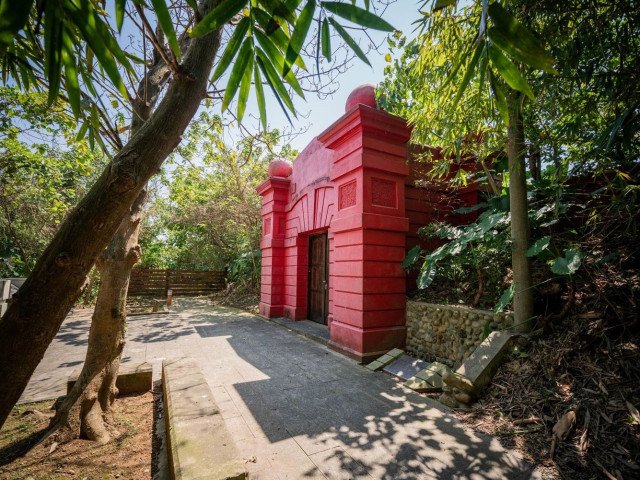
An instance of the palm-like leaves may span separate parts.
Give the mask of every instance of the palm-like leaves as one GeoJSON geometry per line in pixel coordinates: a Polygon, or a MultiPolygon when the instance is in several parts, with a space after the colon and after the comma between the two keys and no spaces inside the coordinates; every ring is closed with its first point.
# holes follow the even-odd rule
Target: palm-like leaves
{"type": "MultiPolygon", "coordinates": [[[[285,83],[298,95],[304,99],[303,91],[293,71],[293,66],[307,70],[300,52],[307,38],[316,13],[320,27],[318,34],[319,50],[327,60],[331,61],[331,27],[361,60],[370,65],[363,50],[336,18],[340,17],[362,27],[393,32],[393,26],[367,9],[360,8],[351,2],[319,2],[308,0],[303,4],[298,0],[256,0],[249,3],[248,10],[245,3],[229,1],[223,17],[232,18],[244,12],[245,16],[236,26],[214,72],[212,80],[217,80],[235,63],[229,75],[222,108],[226,109],[239,91],[237,118],[242,119],[245,110],[249,88],[242,88],[241,82],[247,82],[249,77],[236,70],[237,62],[245,62],[238,52],[247,45],[248,55],[254,58],[254,84],[260,79],[266,81],[289,119],[289,113],[296,115],[294,105],[285,83]]],[[[209,18],[210,14],[193,29],[193,35],[204,35],[213,29],[210,25],[219,25],[209,18]]],[[[255,89],[261,116],[265,110],[263,87],[256,84],[255,89]]],[[[263,126],[267,125],[263,118],[263,126]]]]}
{"type": "MultiPolygon", "coordinates": [[[[104,128],[101,122],[103,88],[96,88],[97,82],[110,84],[116,92],[128,101],[129,97],[123,76],[134,80],[135,73],[132,64],[143,61],[124,51],[118,43],[116,30],[122,29],[128,5],[135,5],[129,0],[114,0],[114,26],[97,0],[0,0],[0,51],[3,82],[14,81],[24,89],[40,85],[47,87],[51,103],[63,92],[74,114],[83,121],[80,134],[98,135],[104,128]]],[[[343,19],[361,27],[389,31],[394,30],[390,24],[370,11],[368,0],[361,9],[351,1],[287,0],[224,0],[202,18],[196,13],[193,18],[199,19],[190,31],[192,37],[207,35],[231,22],[236,25],[212,75],[213,82],[229,72],[222,104],[223,111],[237,98],[237,118],[242,120],[253,82],[260,114],[266,127],[266,108],[262,81],[266,82],[287,114],[297,115],[288,88],[304,99],[304,94],[296,75],[296,70],[307,70],[300,54],[315,18],[319,26],[318,49],[327,60],[331,60],[331,28],[339,35],[358,57],[368,64],[365,54],[338,19],[343,19]]],[[[163,58],[177,70],[181,52],[175,26],[177,22],[166,0],[150,0],[135,4],[141,16],[143,7],[151,8],[168,44],[166,50],[161,46],[163,58]]],[[[184,0],[191,9],[198,10],[196,0],[184,0]]]]}

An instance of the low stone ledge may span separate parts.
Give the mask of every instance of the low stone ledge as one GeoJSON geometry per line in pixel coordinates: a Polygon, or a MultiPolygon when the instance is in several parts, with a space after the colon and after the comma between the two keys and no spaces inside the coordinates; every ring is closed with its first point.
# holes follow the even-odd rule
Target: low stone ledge
{"type": "MultiPolygon", "coordinates": [[[[128,395],[144,393],[152,390],[152,366],[148,363],[125,363],[120,365],[116,382],[116,387],[118,390],[118,395],[128,395]]],[[[81,367],[72,371],[67,381],[67,395],[70,392],[81,373],[81,367]]]]}
{"type": "Polygon", "coordinates": [[[507,332],[492,332],[464,362],[455,372],[449,372],[443,376],[444,382],[449,388],[439,400],[449,406],[453,400],[463,404],[470,404],[491,381],[504,356],[512,346],[513,340],[517,335],[507,332]]]}
{"type": "Polygon", "coordinates": [[[163,361],[162,379],[170,472],[171,478],[175,480],[193,480],[197,479],[218,480],[227,480],[246,479],[247,475],[243,460],[237,450],[218,408],[213,399],[212,393],[196,362],[189,357],[163,361]]]}

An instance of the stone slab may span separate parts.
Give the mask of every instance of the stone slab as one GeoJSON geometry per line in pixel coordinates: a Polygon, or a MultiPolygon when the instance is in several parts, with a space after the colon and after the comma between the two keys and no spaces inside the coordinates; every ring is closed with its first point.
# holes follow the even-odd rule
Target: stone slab
{"type": "MultiPolygon", "coordinates": [[[[510,349],[512,345],[512,340],[517,336],[509,332],[500,332],[496,331],[491,333],[464,362],[456,371],[455,373],[469,380],[472,384],[476,393],[481,390],[489,384],[503,357],[510,349]]],[[[450,375],[445,378],[445,382],[453,387],[466,391],[466,389],[458,385],[460,378],[455,375],[450,375]]]]}
{"type": "Polygon", "coordinates": [[[441,363],[433,362],[424,369],[420,371],[413,377],[409,379],[405,382],[405,386],[419,392],[433,392],[442,390],[444,384],[443,377],[452,370],[449,367],[441,363]]]}
{"type": "Polygon", "coordinates": [[[385,354],[381,356],[364,367],[372,371],[376,371],[392,363],[403,355],[404,355],[404,351],[398,348],[394,348],[385,354]]]}
{"type": "Polygon", "coordinates": [[[175,480],[207,479],[212,480],[234,480],[247,478],[246,469],[223,417],[214,401],[212,393],[197,363],[192,358],[185,357],[177,359],[164,360],[162,377],[170,472],[171,478],[175,480]]]}
{"type": "MultiPolygon", "coordinates": [[[[151,364],[145,362],[143,363],[125,363],[121,364],[118,372],[118,376],[116,380],[116,386],[118,389],[118,395],[129,395],[143,393],[152,390],[153,369],[151,364]]],[[[82,368],[77,368],[72,371],[67,380],[67,394],[70,392],[81,373],[82,368]]]]}
{"type": "Polygon", "coordinates": [[[405,381],[413,377],[422,370],[428,366],[427,362],[404,354],[394,361],[383,368],[383,371],[405,380],[405,381]]]}

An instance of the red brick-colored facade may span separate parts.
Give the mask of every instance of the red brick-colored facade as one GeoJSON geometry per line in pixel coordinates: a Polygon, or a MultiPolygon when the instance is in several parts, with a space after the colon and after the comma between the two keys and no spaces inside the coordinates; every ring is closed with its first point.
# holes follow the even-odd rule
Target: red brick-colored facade
{"type": "MultiPolygon", "coordinates": [[[[407,276],[401,265],[407,250],[416,243],[415,229],[441,216],[437,210],[449,192],[420,191],[411,184],[410,164],[407,160],[407,144],[411,131],[405,120],[369,106],[357,104],[307,146],[295,161],[292,169],[282,165],[272,165],[269,178],[257,188],[262,200],[263,227],[260,314],[267,317],[286,317],[294,320],[307,319],[309,314],[309,237],[326,231],[328,239],[328,305],[326,322],[329,329],[332,346],[360,360],[365,360],[404,344],[407,276]],[[411,224],[413,233],[408,236],[411,224]]],[[[469,190],[461,197],[456,193],[457,204],[472,204],[476,202],[477,191],[469,190]]]]}

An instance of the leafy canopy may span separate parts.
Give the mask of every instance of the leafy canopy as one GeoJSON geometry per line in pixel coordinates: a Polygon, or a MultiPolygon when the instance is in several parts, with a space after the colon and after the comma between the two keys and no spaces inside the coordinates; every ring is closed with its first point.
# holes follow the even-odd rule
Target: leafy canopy
{"type": "Polygon", "coordinates": [[[189,74],[181,69],[181,55],[191,38],[206,35],[230,23],[235,28],[212,76],[212,82],[218,81],[225,72],[229,73],[222,101],[223,112],[237,96],[236,116],[240,122],[244,116],[252,82],[264,129],[267,115],[263,83],[267,84],[287,116],[296,114],[290,91],[304,98],[304,92],[295,73],[307,70],[301,54],[314,22],[319,26],[317,60],[321,54],[331,59],[331,29],[368,65],[368,60],[356,41],[346,30],[346,25],[391,32],[394,28],[371,10],[369,1],[364,1],[364,9],[353,2],[303,0],[201,0],[183,0],[167,5],[166,0],[114,0],[112,17],[100,0],[0,0],[0,64],[3,84],[14,82],[22,89],[37,88],[47,89],[50,104],[62,95],[71,107],[75,116],[84,120],[82,135],[89,133],[92,141],[106,133],[104,123],[108,107],[103,101],[105,90],[128,102],[132,95],[127,85],[136,85],[139,72],[148,61],[138,57],[118,38],[131,7],[137,12],[145,36],[153,42],[158,54],[175,75],[189,74]],[[149,30],[145,11],[153,11],[162,33],[149,30]]]}

